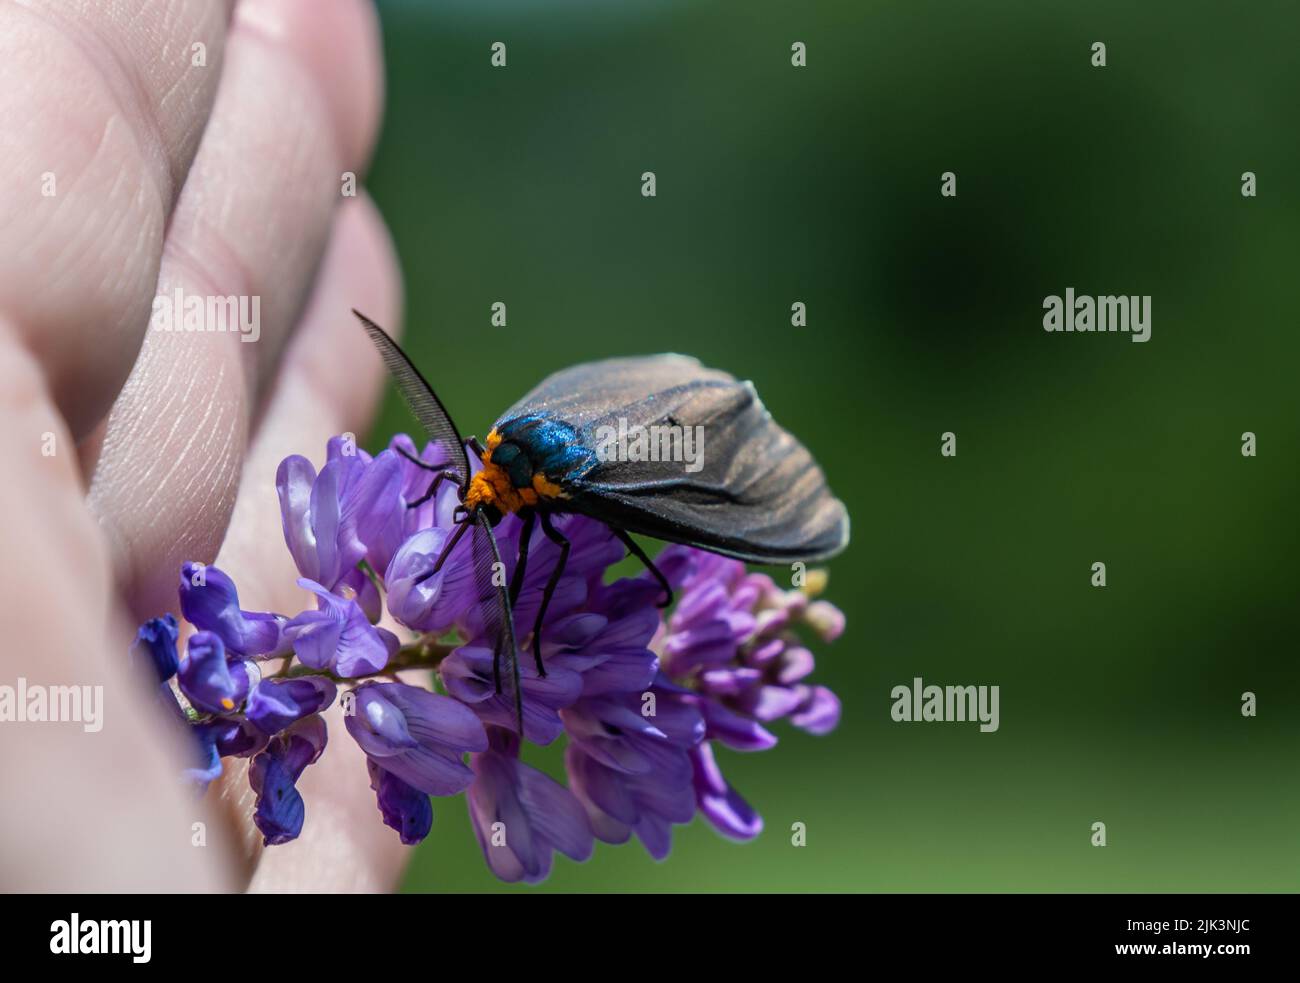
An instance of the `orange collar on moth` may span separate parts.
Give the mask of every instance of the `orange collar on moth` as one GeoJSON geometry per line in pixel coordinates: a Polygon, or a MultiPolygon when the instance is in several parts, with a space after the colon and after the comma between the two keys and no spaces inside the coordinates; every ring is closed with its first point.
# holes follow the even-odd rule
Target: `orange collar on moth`
{"type": "Polygon", "coordinates": [[[556,498],[567,498],[568,496],[561,486],[551,481],[544,475],[540,473],[534,473],[532,480],[533,489],[539,497],[551,499],[556,498]]]}
{"type": "Polygon", "coordinates": [[[472,478],[464,502],[465,506],[471,511],[483,505],[493,505],[503,513],[513,513],[527,506],[537,505],[539,495],[534,489],[528,488],[519,489],[514,487],[504,469],[489,462],[472,478]]]}

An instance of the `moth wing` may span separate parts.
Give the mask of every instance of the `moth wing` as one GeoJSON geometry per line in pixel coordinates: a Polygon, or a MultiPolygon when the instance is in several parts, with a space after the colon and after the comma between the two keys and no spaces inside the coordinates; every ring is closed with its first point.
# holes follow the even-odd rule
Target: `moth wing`
{"type": "Polygon", "coordinates": [[[824,475],[808,450],[769,415],[751,384],[677,354],[596,362],[555,373],[509,411],[503,419],[529,414],[552,415],[578,428],[589,447],[596,448],[620,427],[675,425],[701,435],[698,471],[682,460],[632,461],[617,455],[564,484],[573,510],[641,535],[698,546],[755,563],[824,559],[842,550],[850,537],[847,510],[831,493],[824,475]]]}
{"type": "Polygon", "coordinates": [[[734,384],[734,378],[722,371],[707,369],[696,359],[678,354],[615,358],[570,367],[553,373],[505,412],[497,424],[523,416],[538,415],[562,420],[582,431],[625,413],[629,406],[653,400],[679,387],[714,381],[720,384],[734,384]]]}

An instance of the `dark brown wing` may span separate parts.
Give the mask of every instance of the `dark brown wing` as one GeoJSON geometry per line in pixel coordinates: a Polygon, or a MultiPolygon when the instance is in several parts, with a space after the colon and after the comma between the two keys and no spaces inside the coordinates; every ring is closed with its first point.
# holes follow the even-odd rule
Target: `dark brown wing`
{"type": "Polygon", "coordinates": [[[558,419],[576,428],[590,448],[598,448],[612,429],[666,425],[702,429],[701,468],[691,471],[680,461],[638,461],[606,457],[588,471],[561,483],[571,497],[566,507],[638,534],[701,547],[752,562],[769,563],[825,559],[847,546],[850,522],[844,505],[832,495],[821,470],[805,447],[771,418],[751,384],[677,354],[616,359],[574,367],[552,375],[504,415],[503,421],[530,414],[558,419]]]}

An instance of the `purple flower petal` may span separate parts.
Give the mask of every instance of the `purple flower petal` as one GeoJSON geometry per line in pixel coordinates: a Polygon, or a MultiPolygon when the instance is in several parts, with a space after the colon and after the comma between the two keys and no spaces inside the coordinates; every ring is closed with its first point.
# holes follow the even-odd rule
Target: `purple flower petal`
{"type": "Polygon", "coordinates": [[[475,832],[491,870],[503,881],[537,883],[549,875],[553,851],[557,850],[579,861],[586,861],[593,849],[592,835],[585,811],[573,795],[553,779],[505,754],[494,751],[473,755],[471,761],[476,777],[466,797],[475,832]]]}
{"type": "MultiPolygon", "coordinates": [[[[544,628],[541,652],[547,665],[557,658],[579,654],[586,656],[584,650],[598,638],[608,623],[608,619],[604,615],[593,612],[578,612],[553,620],[544,628]]],[[[571,661],[564,663],[570,668],[581,671],[596,657],[590,656],[581,665],[571,661]]]]}
{"type": "Polygon", "coordinates": [[[789,646],[783,653],[776,669],[775,680],[783,686],[792,686],[813,672],[815,665],[813,654],[806,648],[798,646],[789,646]]]}
{"type": "MultiPolygon", "coordinates": [[[[492,650],[477,644],[462,647],[443,660],[439,667],[439,675],[449,694],[472,707],[483,721],[508,729],[517,727],[514,703],[504,694],[496,693],[492,650]]],[[[530,658],[521,655],[520,672],[525,738],[539,745],[550,744],[563,730],[563,724],[556,711],[575,702],[581,693],[583,682],[581,674],[557,665],[550,665],[546,677],[539,677],[530,658]]]]}
{"type": "Polygon", "coordinates": [[[242,662],[229,663],[221,638],[212,631],[200,631],[189,639],[185,656],[180,660],[178,668],[178,682],[182,692],[194,707],[202,712],[219,714],[233,711],[243,700],[249,689],[249,676],[242,662]]]}
{"type": "Polygon", "coordinates": [[[588,814],[598,813],[608,817],[623,829],[612,828],[608,833],[616,838],[610,840],[597,828],[597,836],[607,842],[624,842],[631,834],[630,827],[639,819],[639,809],[625,773],[609,768],[584,752],[577,744],[570,744],[566,749],[566,768],[571,787],[580,800],[590,804],[588,814]]]}
{"type": "Polygon", "coordinates": [[[209,785],[219,777],[223,770],[220,751],[217,745],[217,727],[212,724],[200,724],[186,727],[190,737],[194,742],[191,747],[195,764],[183,771],[183,779],[200,793],[205,792],[209,785]]]}
{"type": "Polygon", "coordinates": [[[269,735],[276,734],[307,715],[321,712],[332,703],[336,694],[335,683],[321,676],[304,676],[290,679],[264,679],[250,692],[245,712],[247,720],[263,733],[269,735]]]}
{"type": "Polygon", "coordinates": [[[634,831],[645,847],[648,853],[657,861],[665,860],[671,851],[671,823],[662,817],[647,811],[634,827],[634,831]]]}
{"type": "Polygon", "coordinates": [[[286,636],[292,640],[294,652],[305,665],[319,669],[328,669],[343,677],[363,676],[381,671],[400,644],[395,635],[385,629],[373,626],[355,600],[346,600],[328,591],[321,585],[304,578],[298,581],[299,585],[317,595],[319,610],[302,613],[289,622],[285,630],[286,636]]]}
{"type": "Polygon", "coordinates": [[[675,678],[684,677],[699,667],[726,664],[736,657],[738,642],[729,624],[722,620],[707,620],[696,627],[671,633],[664,644],[663,661],[669,675],[675,678]]]}
{"type": "Polygon", "coordinates": [[[816,600],[809,604],[804,614],[804,619],[814,630],[824,642],[831,642],[835,640],[843,633],[846,623],[845,615],[835,605],[823,600],[816,600]]]}
{"type": "Polygon", "coordinates": [[[174,616],[169,613],[160,618],[150,619],[139,628],[132,651],[139,661],[151,667],[159,682],[166,682],[176,674],[179,663],[176,644],[179,631],[178,624],[174,616]]]}
{"type": "Polygon", "coordinates": [[[317,561],[315,536],[311,522],[310,506],[312,487],[316,479],[316,472],[310,461],[299,455],[292,455],[281,462],[277,470],[276,485],[281,508],[282,526],[285,540],[297,568],[303,576],[319,580],[320,572],[317,561]]]}
{"type": "Polygon", "coordinates": [[[403,460],[396,452],[387,449],[369,462],[342,501],[340,518],[344,541],[350,544],[345,560],[358,550],[357,558],[347,565],[352,566],[364,556],[368,556],[380,570],[386,569],[391,553],[374,548],[379,545],[400,541],[405,520],[405,504],[402,498],[403,460]]]}
{"type": "Polygon", "coordinates": [[[760,751],[769,749],[777,744],[777,738],[763,727],[757,720],[735,713],[716,701],[706,699],[701,701],[700,707],[706,723],[706,739],[719,741],[734,750],[743,751],[760,751]]]}
{"type": "Polygon", "coordinates": [[[487,737],[477,716],[468,708],[454,699],[400,683],[366,683],[354,690],[355,712],[345,716],[345,724],[350,734],[379,765],[413,787],[432,795],[452,795],[467,787],[474,776],[461,759],[462,752],[487,750],[487,737]]]}
{"type": "Polygon", "coordinates": [[[208,724],[215,736],[216,746],[221,757],[249,757],[263,749],[268,743],[267,735],[247,721],[224,719],[219,718],[208,724]]]}
{"type": "Polygon", "coordinates": [[[799,706],[790,716],[791,723],[811,734],[820,736],[831,732],[838,724],[841,714],[841,702],[832,691],[822,686],[804,687],[807,691],[799,706]]]}
{"type": "Polygon", "coordinates": [[[675,591],[680,591],[686,583],[695,576],[702,552],[686,546],[671,544],[662,549],[655,559],[655,564],[675,591]]]}
{"type": "Polygon", "coordinates": [[[237,591],[232,580],[219,568],[188,562],[182,565],[179,590],[181,610],[184,618],[198,629],[216,633],[230,652],[249,657],[267,657],[284,654],[289,649],[283,637],[285,618],[271,613],[244,612],[240,609],[237,591]]]}
{"type": "Polygon", "coordinates": [[[728,785],[718,768],[710,744],[704,743],[691,750],[691,757],[695,770],[695,785],[700,812],[724,835],[737,840],[751,840],[760,833],[763,827],[762,819],[743,798],[728,785]]]}
{"type": "Polygon", "coordinates": [[[354,700],[351,716],[357,718],[357,726],[349,730],[368,755],[387,757],[418,746],[418,742],[410,733],[403,713],[384,694],[382,686],[363,686],[353,692],[354,700]]]}
{"type": "Polygon", "coordinates": [[[568,789],[544,773],[520,762],[516,762],[517,783],[514,789],[524,810],[532,823],[536,836],[548,843],[555,850],[579,862],[589,859],[593,850],[592,834],[584,810],[568,789]]]}
{"type": "Polygon", "coordinates": [[[359,568],[354,568],[341,579],[334,593],[346,600],[351,599],[355,601],[369,622],[374,625],[381,619],[383,612],[383,598],[374,581],[359,568]]]}
{"type": "MultiPolygon", "coordinates": [[[[649,649],[641,649],[616,651],[582,674],[582,696],[596,696],[616,693],[643,692],[649,689],[659,672],[659,661],[649,649]]],[[[562,665],[565,660],[558,660],[562,665]]]]}
{"type": "Polygon", "coordinates": [[[309,502],[309,516],[315,547],[315,580],[332,589],[345,572],[356,564],[364,555],[364,545],[345,535],[342,517],[342,494],[354,468],[365,466],[354,460],[350,461],[339,458],[327,463],[313,481],[309,502]]]}
{"type": "Polygon", "coordinates": [[[776,660],[784,653],[787,644],[785,639],[778,637],[761,643],[755,646],[746,654],[745,659],[746,664],[757,668],[761,668],[776,660]]]}
{"type": "Polygon", "coordinates": [[[328,443],[327,462],[318,474],[307,459],[296,455],[282,461],[275,477],[285,539],[301,575],[334,592],[367,554],[369,543],[401,537],[401,495],[402,461],[393,451],[372,458],[336,436],[328,443]]]}
{"type": "Polygon", "coordinates": [[[726,667],[722,668],[707,669],[700,673],[699,680],[702,691],[714,696],[736,696],[749,690],[762,679],[762,674],[758,669],[743,667],[726,667]]]}
{"type": "Polygon", "coordinates": [[[384,573],[389,612],[402,624],[417,630],[439,632],[447,630],[462,620],[477,600],[469,535],[463,537],[437,574],[427,577],[454,531],[449,528],[432,528],[418,531],[400,545],[384,573]]]}
{"type": "Polygon", "coordinates": [[[371,787],[376,793],[379,808],[385,824],[398,831],[402,843],[408,845],[418,844],[429,834],[433,818],[432,804],[428,795],[409,785],[368,758],[367,763],[371,787]]]}
{"type": "Polygon", "coordinates": [[[303,719],[283,734],[273,739],[266,749],[253,758],[249,771],[250,783],[257,797],[253,820],[268,845],[280,844],[296,838],[301,831],[305,816],[305,805],[296,788],[296,782],[306,767],[318,759],[326,744],[327,734],[323,720],[318,715],[303,719]]]}
{"type": "Polygon", "coordinates": [[[654,858],[663,859],[670,850],[672,824],[690,822],[696,810],[696,797],[692,781],[693,769],[687,752],[664,746],[655,753],[651,769],[645,773],[629,774],[609,768],[584,753],[578,746],[571,744],[566,751],[566,766],[573,794],[585,807],[594,836],[605,842],[623,843],[635,832],[654,858]]]}
{"type": "Polygon", "coordinates": [[[764,685],[755,688],[742,695],[736,702],[738,709],[764,722],[774,721],[788,715],[797,709],[802,701],[802,695],[795,689],[783,686],[764,685]]]}

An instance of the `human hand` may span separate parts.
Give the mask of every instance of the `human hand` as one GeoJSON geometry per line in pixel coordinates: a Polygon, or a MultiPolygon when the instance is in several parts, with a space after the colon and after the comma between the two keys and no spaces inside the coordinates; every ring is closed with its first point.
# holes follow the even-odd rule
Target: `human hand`
{"type": "Polygon", "coordinates": [[[407,851],[376,821],[361,749],[343,740],[300,783],[313,818],[301,839],[261,856],[250,822],[245,767],[229,768],[219,795],[200,802],[177,781],[183,753],[125,657],[136,623],[176,607],[176,572],[185,559],[214,561],[237,578],[248,608],[293,611],[302,605],[272,488],[279,459],[366,424],[381,384],[381,367],[348,309],[359,306],[389,326],[398,321],[400,279],[386,230],[368,198],[342,196],[343,173],[361,171],[374,140],[383,95],[375,13],[362,0],[163,0],[125,4],[30,0],[0,7],[0,146],[9,167],[0,195],[0,452],[10,469],[0,523],[5,550],[0,636],[5,638],[3,684],[103,686],[100,731],[75,723],[4,723],[0,732],[0,767],[6,791],[0,822],[6,890],[389,889],[407,851]],[[148,331],[153,298],[179,290],[189,297],[260,297],[260,335],[148,331]]]}

